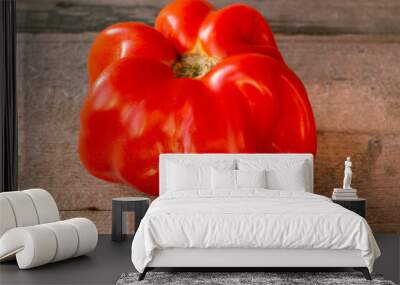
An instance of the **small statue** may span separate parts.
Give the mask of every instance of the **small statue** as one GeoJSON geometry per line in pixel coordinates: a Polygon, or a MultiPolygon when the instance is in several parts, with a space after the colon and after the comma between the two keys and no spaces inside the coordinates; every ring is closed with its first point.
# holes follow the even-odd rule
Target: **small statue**
{"type": "Polygon", "coordinates": [[[349,158],[348,156],[345,162],[344,161],[345,165],[344,176],[343,185],[343,189],[353,189],[351,188],[352,172],[352,168],[351,170],[352,164],[350,156],[349,158]]]}

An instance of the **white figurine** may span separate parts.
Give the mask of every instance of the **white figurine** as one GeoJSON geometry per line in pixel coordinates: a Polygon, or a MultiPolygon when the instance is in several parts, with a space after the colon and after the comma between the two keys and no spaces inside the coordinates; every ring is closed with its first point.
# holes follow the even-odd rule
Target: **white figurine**
{"type": "Polygon", "coordinates": [[[343,189],[353,189],[351,188],[352,172],[352,168],[351,170],[352,164],[350,156],[349,158],[348,156],[345,162],[344,178],[343,183],[343,189]]]}

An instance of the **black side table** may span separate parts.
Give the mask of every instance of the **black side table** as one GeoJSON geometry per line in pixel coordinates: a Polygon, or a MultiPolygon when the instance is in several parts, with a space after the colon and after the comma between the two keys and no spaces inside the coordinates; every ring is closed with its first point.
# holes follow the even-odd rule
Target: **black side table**
{"type": "Polygon", "coordinates": [[[122,241],[126,239],[127,227],[127,221],[125,212],[135,212],[135,231],[136,231],[150,204],[150,199],[143,197],[123,197],[119,198],[112,198],[112,241],[122,241]]]}
{"type": "Polygon", "coordinates": [[[333,202],[342,206],[343,207],[356,213],[364,218],[366,217],[366,199],[362,199],[358,198],[360,199],[350,200],[332,200],[333,202]]]}

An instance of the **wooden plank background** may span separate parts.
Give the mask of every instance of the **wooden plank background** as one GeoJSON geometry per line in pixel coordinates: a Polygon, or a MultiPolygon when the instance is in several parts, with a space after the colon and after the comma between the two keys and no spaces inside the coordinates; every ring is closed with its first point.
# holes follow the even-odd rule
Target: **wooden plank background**
{"type": "MultiPolygon", "coordinates": [[[[293,0],[274,0],[264,1],[249,0],[243,1],[259,9],[269,21],[287,63],[302,79],[308,91],[316,119],[318,134],[318,150],[315,173],[315,192],[330,196],[332,189],[341,185],[343,170],[343,161],[347,155],[351,155],[354,162],[354,187],[359,188],[359,195],[368,199],[367,218],[375,232],[400,232],[400,16],[400,1],[394,0],[375,1],[371,0],[331,1],[293,0]]],[[[142,194],[128,187],[103,182],[89,175],[80,164],[77,152],[80,107],[86,94],[86,58],[89,47],[97,32],[112,23],[123,21],[141,21],[152,24],[160,8],[169,1],[135,0],[19,0],[17,4],[18,39],[17,56],[19,135],[19,188],[42,187],[49,190],[54,196],[64,217],[85,216],[95,221],[102,233],[110,232],[111,197],[142,194]]],[[[212,2],[218,7],[238,1],[221,0],[212,2]]]]}

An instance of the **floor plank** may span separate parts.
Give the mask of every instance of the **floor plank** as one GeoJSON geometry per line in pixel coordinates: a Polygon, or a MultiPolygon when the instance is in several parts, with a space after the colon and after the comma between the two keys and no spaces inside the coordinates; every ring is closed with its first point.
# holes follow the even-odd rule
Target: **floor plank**
{"type": "MultiPolygon", "coordinates": [[[[238,1],[228,0],[213,0],[212,3],[219,7],[238,2],[244,2],[258,9],[268,20],[275,32],[286,34],[325,35],[355,34],[400,35],[400,2],[396,0],[385,0],[381,1],[369,0],[337,1],[289,0],[242,0],[238,1]]],[[[116,0],[103,0],[99,1],[91,0],[19,0],[17,4],[17,27],[20,32],[37,33],[57,33],[61,32],[78,33],[85,31],[98,31],[113,23],[125,21],[139,21],[153,25],[155,17],[159,11],[170,0],[116,0]]]]}

